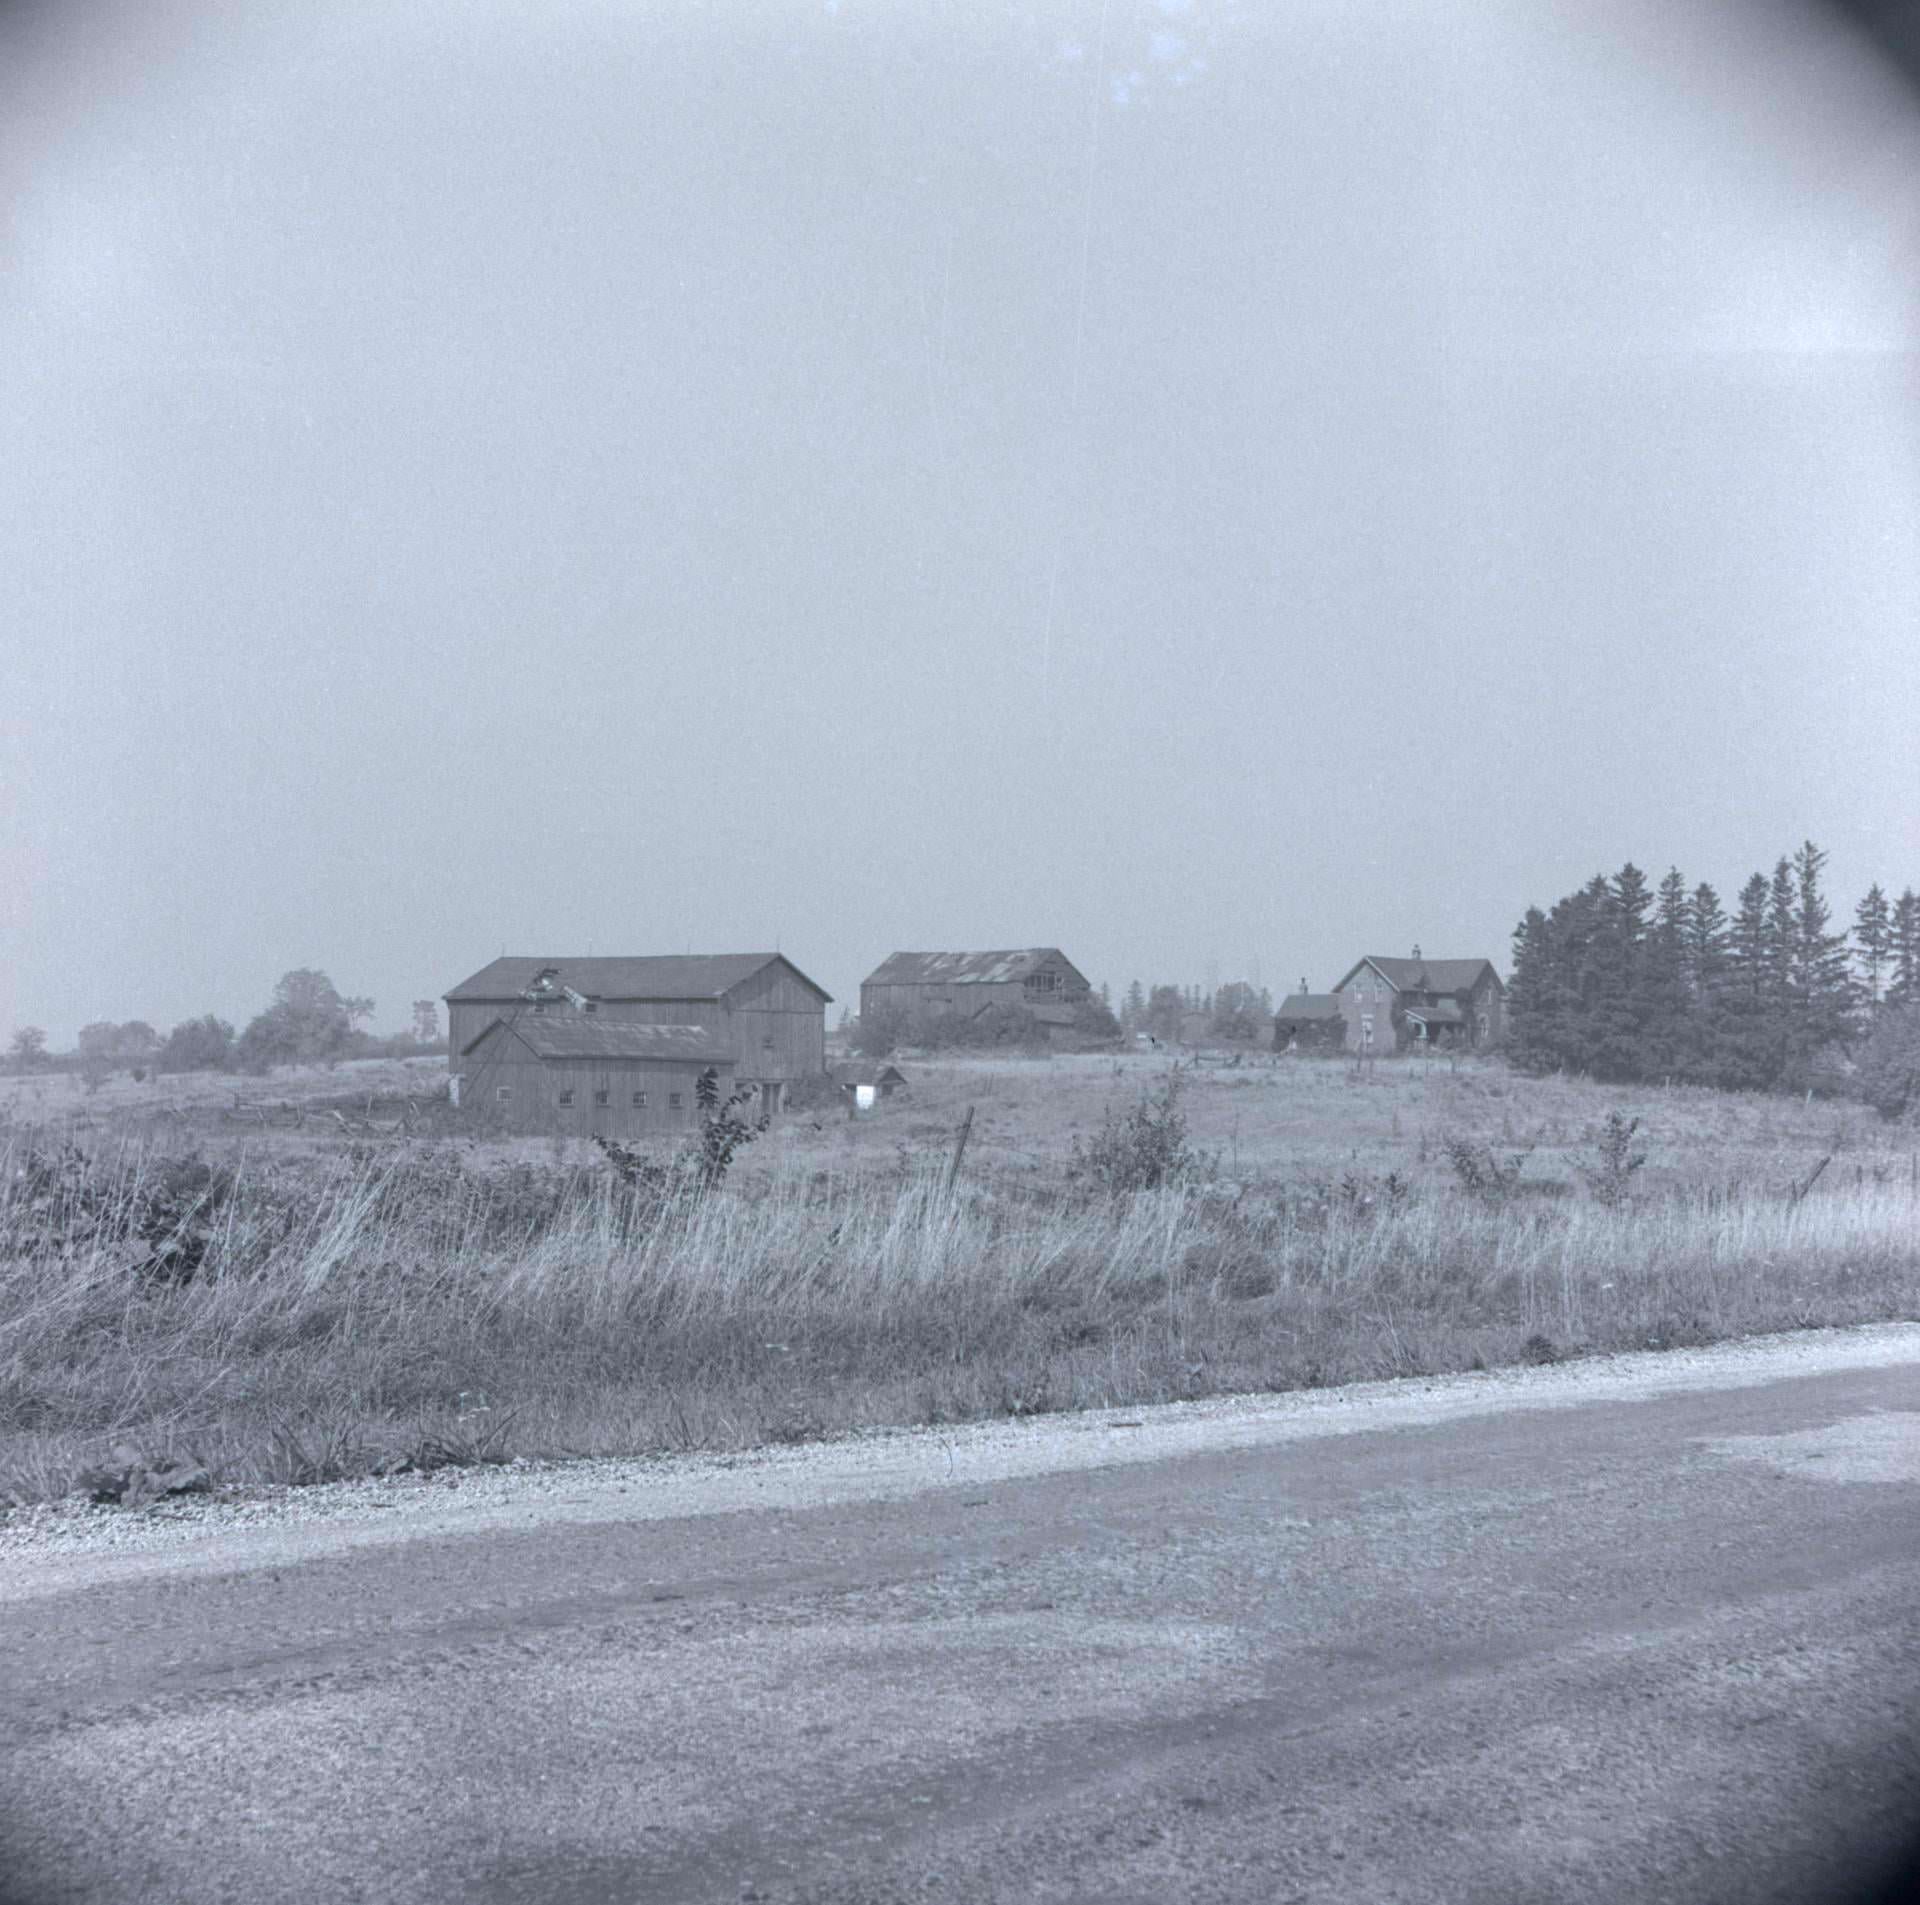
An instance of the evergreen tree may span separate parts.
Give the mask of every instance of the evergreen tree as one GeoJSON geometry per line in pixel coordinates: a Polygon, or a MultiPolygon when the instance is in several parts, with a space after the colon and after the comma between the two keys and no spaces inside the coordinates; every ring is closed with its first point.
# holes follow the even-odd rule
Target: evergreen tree
{"type": "Polygon", "coordinates": [[[1511,978],[1505,995],[1509,1032],[1508,1054],[1512,1062],[1524,1071],[1552,1071],[1555,1061],[1547,1008],[1553,981],[1553,942],[1548,920],[1538,907],[1530,907],[1512,934],[1511,978]]]}
{"type": "Polygon", "coordinates": [[[1902,891],[1892,910],[1889,951],[1891,974],[1884,1001],[1891,1005],[1920,1005],[1920,896],[1909,888],[1902,891]]]}
{"type": "Polygon", "coordinates": [[[1828,1047],[1849,1041],[1855,1032],[1856,986],[1850,967],[1846,935],[1831,931],[1831,912],[1822,890],[1822,879],[1828,856],[1811,841],[1805,841],[1793,858],[1796,897],[1794,959],[1795,1003],[1800,1016],[1792,1043],[1802,1069],[1828,1047]]]}
{"type": "Polygon", "coordinates": [[[1642,1050],[1638,1076],[1671,1078],[1682,1071],[1694,1009],[1691,968],[1691,895],[1677,867],[1664,877],[1658,889],[1654,922],[1646,937],[1641,988],[1642,1050]]]}
{"type": "Polygon", "coordinates": [[[1720,1044],[1727,1009],[1729,925],[1717,893],[1709,883],[1695,887],[1689,906],[1686,965],[1692,1010],[1682,1063],[1683,1074],[1696,1082],[1714,1083],[1718,1073],[1720,1044]]]}
{"type": "Polygon", "coordinates": [[[1643,873],[1629,861],[1611,881],[1600,879],[1592,889],[1594,925],[1587,949],[1582,988],[1583,1041],[1587,1050],[1587,1069],[1600,1079],[1623,1080],[1641,1076],[1644,1063],[1648,1016],[1644,978],[1651,894],[1643,873]]]}
{"type": "Polygon", "coordinates": [[[1871,886],[1856,910],[1853,933],[1858,949],[1857,956],[1865,1002],[1871,1008],[1878,1008],[1882,993],[1881,977],[1888,965],[1892,950],[1893,935],[1892,910],[1881,887],[1876,883],[1871,886]]]}
{"type": "Polygon", "coordinates": [[[1137,1032],[1143,1028],[1146,1015],[1146,996],[1141,982],[1136,979],[1129,984],[1121,1013],[1122,1023],[1128,1032],[1137,1032]]]}

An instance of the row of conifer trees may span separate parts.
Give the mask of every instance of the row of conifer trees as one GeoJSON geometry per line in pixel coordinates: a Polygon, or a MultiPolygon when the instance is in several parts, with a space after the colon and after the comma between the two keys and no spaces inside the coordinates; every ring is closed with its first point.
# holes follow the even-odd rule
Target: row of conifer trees
{"type": "Polygon", "coordinates": [[[1514,1063],[1533,1071],[1567,1070],[1617,1082],[1671,1079],[1731,1089],[1795,1089],[1821,1082],[1839,1055],[1858,1042],[1887,1010],[1920,1007],[1920,899],[1910,887],[1891,903],[1877,883],[1859,904],[1850,934],[1836,928],[1822,887],[1827,855],[1809,841],[1767,874],[1753,873],[1728,912],[1711,884],[1691,885],[1674,869],[1654,888],[1634,864],[1595,878],[1545,911],[1530,909],[1516,930],[1508,1009],[1509,1051],[1514,1063]]]}

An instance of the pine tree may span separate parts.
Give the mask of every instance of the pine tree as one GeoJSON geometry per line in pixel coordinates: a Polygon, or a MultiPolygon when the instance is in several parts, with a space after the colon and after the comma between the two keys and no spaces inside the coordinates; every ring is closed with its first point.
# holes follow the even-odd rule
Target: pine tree
{"type": "Polygon", "coordinates": [[[1770,1033],[1774,970],[1770,883],[1765,875],[1756,871],[1741,889],[1728,935],[1725,983],[1713,1030],[1712,1083],[1724,1089],[1764,1089],[1774,1081],[1779,1058],[1770,1033]]]}
{"type": "Polygon", "coordinates": [[[1642,1025],[1639,1076],[1671,1077],[1681,1071],[1694,1009],[1691,974],[1691,898],[1685,879],[1675,867],[1663,879],[1657,891],[1655,919],[1646,939],[1637,1003],[1642,1025]]]}
{"type": "Polygon", "coordinates": [[[1822,890],[1822,876],[1829,856],[1808,840],[1793,857],[1796,896],[1794,960],[1795,994],[1800,1015],[1793,1046],[1803,1068],[1829,1046],[1848,1042],[1855,1033],[1856,985],[1850,967],[1846,935],[1831,931],[1831,912],[1822,890]]]}
{"type": "Polygon", "coordinates": [[[1890,954],[1891,974],[1885,997],[1887,1005],[1920,1006],[1920,896],[1907,887],[1893,905],[1890,935],[1890,954]]]}
{"type": "Polygon", "coordinates": [[[1137,1032],[1143,1028],[1146,1014],[1146,995],[1140,980],[1136,979],[1130,983],[1126,994],[1121,1015],[1123,1025],[1128,1032],[1137,1032]]]}
{"type": "Polygon", "coordinates": [[[1729,925],[1715,888],[1704,882],[1695,888],[1689,904],[1687,971],[1692,1010],[1682,1065],[1683,1074],[1697,1082],[1713,1083],[1718,1075],[1721,1043],[1727,1009],[1729,925]]]}
{"type": "Polygon", "coordinates": [[[1511,976],[1506,995],[1509,1057],[1522,1070],[1545,1072],[1555,1068],[1556,1060],[1547,1010],[1553,982],[1553,941],[1548,919],[1537,907],[1530,907],[1512,934],[1511,976]]]}
{"type": "Polygon", "coordinates": [[[1882,991],[1881,978],[1888,965],[1892,949],[1892,911],[1881,887],[1876,883],[1871,886],[1856,910],[1853,933],[1858,949],[1857,955],[1865,1001],[1870,1008],[1879,1007],[1882,991]]]}
{"type": "Polygon", "coordinates": [[[1611,881],[1601,879],[1592,890],[1595,926],[1589,943],[1582,986],[1587,1069],[1600,1079],[1623,1080],[1639,1076],[1644,1062],[1648,1014],[1644,976],[1651,892],[1641,871],[1629,861],[1611,881]]]}

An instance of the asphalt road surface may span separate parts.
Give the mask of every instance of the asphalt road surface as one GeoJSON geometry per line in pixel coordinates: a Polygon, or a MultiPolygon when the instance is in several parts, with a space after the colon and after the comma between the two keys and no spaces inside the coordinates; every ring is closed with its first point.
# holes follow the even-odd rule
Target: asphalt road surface
{"type": "Polygon", "coordinates": [[[1920,1818],[1920,1329],[1486,1378],[894,1438],[732,1463],[623,1464],[343,1493],[252,1523],[228,1509],[163,1510],[127,1539],[86,1529],[0,1539],[0,1893],[17,1900],[798,1901],[1571,1900],[1806,1901],[1854,1895],[1920,1818]]]}

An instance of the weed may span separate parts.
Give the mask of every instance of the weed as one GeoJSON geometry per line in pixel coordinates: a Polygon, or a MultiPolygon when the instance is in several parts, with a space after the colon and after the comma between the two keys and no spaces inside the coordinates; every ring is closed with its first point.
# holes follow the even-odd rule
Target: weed
{"type": "Polygon", "coordinates": [[[1576,1166],[1596,1201],[1606,1208],[1616,1208],[1630,1198],[1633,1177],[1647,1164],[1647,1150],[1633,1148],[1640,1122],[1638,1118],[1626,1118],[1617,1110],[1610,1110],[1599,1132],[1591,1156],[1578,1161],[1576,1166]]]}

